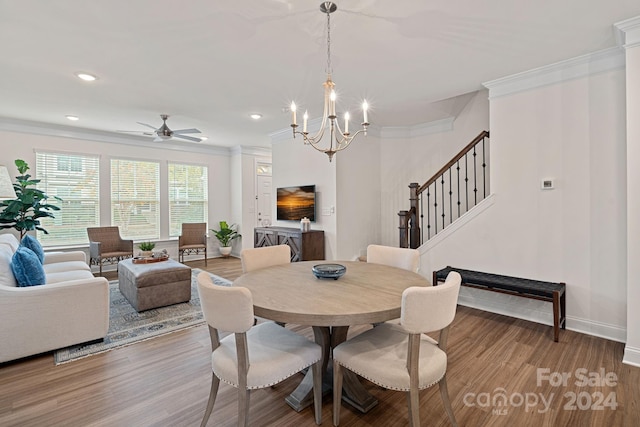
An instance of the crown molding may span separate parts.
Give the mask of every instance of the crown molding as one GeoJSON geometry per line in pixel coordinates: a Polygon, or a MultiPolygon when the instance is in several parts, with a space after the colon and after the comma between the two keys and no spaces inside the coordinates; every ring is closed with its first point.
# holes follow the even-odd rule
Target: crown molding
{"type": "Polygon", "coordinates": [[[624,50],[620,47],[615,47],[584,55],[549,65],[487,82],[482,84],[489,90],[489,99],[509,95],[520,92],[567,81],[625,67],[625,59],[624,50]]]}
{"type": "Polygon", "coordinates": [[[74,139],[130,145],[155,149],[161,148],[170,150],[183,151],[213,155],[230,156],[230,150],[225,147],[218,147],[214,146],[189,143],[175,143],[170,140],[159,143],[151,141],[147,138],[141,136],[127,135],[103,131],[60,125],[16,119],[0,117],[0,130],[13,132],[74,139]]]}
{"type": "Polygon", "coordinates": [[[633,47],[640,45],[640,16],[632,18],[613,24],[616,30],[616,34],[618,43],[626,48],[633,47]]]}
{"type": "Polygon", "coordinates": [[[437,120],[412,126],[396,127],[384,127],[380,129],[380,136],[383,138],[411,138],[423,136],[431,134],[444,132],[453,130],[453,124],[455,120],[455,117],[449,117],[437,120]]]}
{"type": "Polygon", "coordinates": [[[257,147],[239,146],[235,146],[230,148],[230,152],[232,156],[239,155],[248,155],[260,157],[271,157],[272,153],[271,148],[257,147]]]}

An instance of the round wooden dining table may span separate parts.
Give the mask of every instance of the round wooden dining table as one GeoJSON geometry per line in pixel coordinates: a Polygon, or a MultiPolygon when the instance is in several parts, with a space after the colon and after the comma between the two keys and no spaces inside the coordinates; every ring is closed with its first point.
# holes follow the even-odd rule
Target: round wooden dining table
{"type": "MultiPolygon", "coordinates": [[[[255,315],[281,323],[311,326],[314,333],[314,340],[323,347],[323,367],[327,385],[331,386],[329,363],[331,349],[346,340],[349,326],[378,323],[400,317],[402,292],[410,286],[429,286],[430,282],[424,277],[416,273],[393,267],[372,263],[344,261],[335,262],[323,261],[306,261],[274,266],[245,273],[234,281],[233,285],[247,288],[252,292],[255,315]],[[346,273],[337,280],[315,278],[311,267],[320,264],[337,264],[346,266],[346,273]]],[[[345,370],[343,385],[343,399],[362,412],[367,412],[377,404],[377,400],[366,391],[355,374],[345,370]]],[[[312,403],[312,379],[310,369],[302,382],[286,400],[290,406],[299,411],[312,403]]]]}

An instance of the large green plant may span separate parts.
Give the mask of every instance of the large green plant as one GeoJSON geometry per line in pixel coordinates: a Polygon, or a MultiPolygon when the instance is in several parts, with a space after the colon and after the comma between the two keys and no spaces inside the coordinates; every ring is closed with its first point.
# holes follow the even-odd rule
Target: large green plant
{"type": "Polygon", "coordinates": [[[219,221],[220,230],[211,229],[211,230],[219,241],[222,247],[226,247],[230,246],[232,241],[237,238],[242,236],[234,228],[235,224],[229,226],[226,221],[219,221]]]}
{"type": "MultiPolygon", "coordinates": [[[[41,181],[32,178],[27,172],[30,168],[26,162],[20,159],[16,159],[15,164],[20,175],[16,177],[16,181],[13,185],[17,198],[12,200],[4,200],[0,202],[0,228],[3,229],[13,228],[20,232],[20,241],[28,231],[34,230],[38,230],[48,234],[47,230],[41,227],[40,218],[54,218],[53,211],[59,211],[60,207],[48,203],[49,196],[44,192],[34,187],[41,181]]],[[[61,199],[54,196],[56,200],[61,201],[61,199]]]]}

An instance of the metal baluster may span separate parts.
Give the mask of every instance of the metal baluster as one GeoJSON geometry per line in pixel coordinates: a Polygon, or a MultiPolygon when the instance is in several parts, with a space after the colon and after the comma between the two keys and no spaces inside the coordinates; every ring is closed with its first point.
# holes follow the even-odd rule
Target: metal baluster
{"type": "Polygon", "coordinates": [[[438,231],[437,226],[438,222],[437,207],[438,206],[437,201],[437,186],[435,182],[433,183],[434,189],[434,236],[436,235],[438,231]]]}
{"type": "Polygon", "coordinates": [[[473,158],[474,182],[474,207],[477,203],[477,190],[478,192],[477,185],[477,168],[476,163],[477,163],[476,159],[477,155],[476,150],[476,146],[474,146],[473,149],[473,158]]]}
{"type": "Polygon", "coordinates": [[[424,214],[423,197],[421,193],[419,196],[420,214],[420,218],[419,223],[420,221],[420,245],[425,242],[424,241],[424,214]]]}
{"type": "Polygon", "coordinates": [[[450,221],[449,224],[451,224],[453,220],[452,200],[452,175],[451,168],[449,168],[449,199],[450,209],[449,213],[450,217],[450,221]]]}
{"type": "Polygon", "coordinates": [[[485,147],[485,139],[483,136],[482,143],[482,149],[483,165],[482,163],[483,171],[483,199],[486,198],[486,186],[487,188],[486,179],[486,168],[485,147]]]}
{"type": "Polygon", "coordinates": [[[445,226],[445,219],[446,215],[445,210],[445,189],[444,182],[445,184],[444,177],[444,172],[441,177],[442,194],[441,199],[442,197],[442,215],[441,213],[442,221],[442,227],[444,230],[445,226]]]}
{"type": "Polygon", "coordinates": [[[466,153],[465,155],[465,184],[466,202],[466,206],[465,211],[466,213],[469,209],[469,203],[468,184],[468,180],[469,182],[468,175],[468,157],[466,153]]]}
{"type": "Polygon", "coordinates": [[[460,204],[461,206],[460,198],[460,170],[459,159],[456,163],[457,175],[457,202],[458,214],[458,218],[461,216],[460,211],[460,204]]]}
{"type": "Polygon", "coordinates": [[[428,187],[427,189],[427,235],[427,239],[430,239],[431,235],[430,234],[430,230],[431,226],[430,221],[430,215],[429,217],[430,211],[430,192],[428,187]]]}

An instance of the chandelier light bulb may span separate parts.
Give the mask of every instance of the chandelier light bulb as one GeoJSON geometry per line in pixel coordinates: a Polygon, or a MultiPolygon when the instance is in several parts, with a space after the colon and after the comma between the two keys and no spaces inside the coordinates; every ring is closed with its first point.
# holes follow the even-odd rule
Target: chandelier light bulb
{"type": "Polygon", "coordinates": [[[335,108],[336,94],[334,90],[332,90],[330,94],[330,104],[329,115],[330,119],[331,117],[335,118],[335,108]]]}
{"type": "Polygon", "coordinates": [[[295,125],[297,124],[296,115],[296,106],[294,102],[292,102],[290,108],[291,113],[292,111],[292,124],[295,125]]]}
{"type": "Polygon", "coordinates": [[[362,105],[363,115],[363,122],[366,124],[368,124],[368,104],[366,100],[364,100],[362,105]]]}

